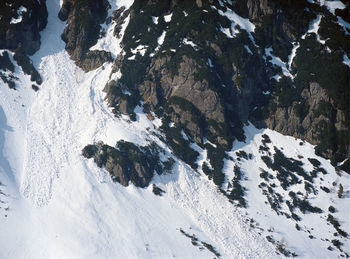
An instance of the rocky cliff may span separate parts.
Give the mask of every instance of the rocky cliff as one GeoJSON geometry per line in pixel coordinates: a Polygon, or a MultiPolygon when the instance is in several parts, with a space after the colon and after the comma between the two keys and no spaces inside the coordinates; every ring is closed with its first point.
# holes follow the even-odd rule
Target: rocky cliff
{"type": "MultiPolygon", "coordinates": [[[[349,66],[343,62],[343,57],[350,56],[348,29],[339,22],[349,9],[348,3],[344,2],[344,8],[334,10],[310,1],[285,2],[280,0],[220,1],[140,1],[136,0],[130,9],[120,8],[113,13],[112,20],[115,25],[114,36],[120,38],[121,27],[125,19],[129,19],[121,44],[124,54],[115,58],[111,77],[118,72],[122,76],[117,80],[112,80],[105,86],[106,99],[116,115],[124,114],[135,120],[134,108],[141,105],[146,113],[153,113],[163,119],[163,133],[177,155],[192,164],[197,154],[189,145],[179,149],[184,134],[193,142],[203,147],[208,141],[216,147],[216,151],[209,153],[217,177],[221,179],[220,173],[225,150],[230,150],[233,140],[244,140],[242,126],[249,121],[260,127],[268,127],[284,134],[304,139],[316,145],[318,154],[331,159],[335,164],[349,157],[349,66]],[[183,153],[192,154],[188,159],[183,153]]],[[[73,60],[86,71],[96,68],[112,58],[106,51],[89,51],[90,47],[96,42],[102,22],[112,22],[105,18],[110,7],[106,1],[90,2],[66,0],[58,16],[68,23],[62,36],[66,43],[66,48],[73,60]]]]}

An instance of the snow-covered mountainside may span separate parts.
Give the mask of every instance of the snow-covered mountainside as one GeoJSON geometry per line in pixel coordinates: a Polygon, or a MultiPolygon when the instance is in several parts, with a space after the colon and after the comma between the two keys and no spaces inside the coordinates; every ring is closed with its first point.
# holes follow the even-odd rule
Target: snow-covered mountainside
{"type": "Polygon", "coordinates": [[[20,42],[13,45],[0,38],[0,203],[0,258],[281,258],[288,257],[311,258],[348,258],[350,254],[350,213],[349,134],[348,101],[350,69],[349,58],[349,44],[350,23],[346,21],[350,3],[343,1],[298,1],[302,8],[288,11],[281,1],[224,1],[63,0],[29,1],[25,3],[6,1],[0,9],[0,34],[20,42]],[[309,62],[309,51],[316,62],[329,62],[343,76],[331,86],[323,86],[330,81],[323,74],[320,80],[314,75],[325,71],[306,67],[302,61],[309,62]],[[289,15],[294,11],[305,12],[303,21],[296,25],[289,15]],[[329,32],[335,26],[339,33],[335,36],[329,32]],[[32,40],[21,44],[25,35],[32,40]],[[35,12],[43,15],[40,19],[34,17],[35,12]]]}

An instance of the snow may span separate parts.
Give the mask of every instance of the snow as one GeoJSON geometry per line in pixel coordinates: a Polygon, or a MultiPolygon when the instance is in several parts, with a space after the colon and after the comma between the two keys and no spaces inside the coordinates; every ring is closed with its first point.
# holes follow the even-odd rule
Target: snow
{"type": "Polygon", "coordinates": [[[18,10],[17,9],[17,14],[18,18],[12,18],[10,22],[10,24],[16,24],[21,22],[23,17],[22,16],[23,14],[27,12],[27,10],[24,6],[20,6],[18,10]]]}
{"type": "Polygon", "coordinates": [[[158,44],[158,48],[159,47],[164,43],[164,41],[166,35],[166,31],[163,31],[162,33],[157,40],[158,44]]]}
{"type": "Polygon", "coordinates": [[[212,63],[212,61],[209,57],[207,63],[210,68],[213,68],[214,67],[212,63]]]}
{"type": "Polygon", "coordinates": [[[152,20],[154,24],[158,24],[158,21],[159,17],[156,17],[152,16],[152,20]]]}
{"type": "Polygon", "coordinates": [[[197,49],[198,47],[193,41],[189,40],[186,38],[184,38],[182,42],[183,42],[183,44],[192,46],[194,49],[197,49]]]}
{"type": "Polygon", "coordinates": [[[288,61],[288,68],[291,69],[292,63],[296,55],[296,53],[297,49],[301,46],[300,45],[299,43],[293,43],[293,48],[290,55],[289,54],[288,61]]]}
{"type": "Polygon", "coordinates": [[[165,14],[164,19],[166,23],[169,23],[171,20],[173,14],[171,13],[172,14],[166,15],[165,14]]]}
{"type": "Polygon", "coordinates": [[[136,56],[137,55],[133,55],[129,57],[128,56],[128,60],[135,60],[136,56]]]}
{"type": "Polygon", "coordinates": [[[140,45],[138,46],[134,49],[131,49],[131,52],[136,55],[138,53],[143,56],[144,56],[147,50],[148,46],[144,45],[140,45]]]}
{"type": "MultiPolygon", "coordinates": [[[[283,62],[280,58],[273,55],[272,52],[272,47],[270,47],[265,49],[266,56],[271,57],[271,60],[268,61],[274,65],[279,66],[282,70],[283,75],[287,76],[293,79],[294,77],[289,71],[285,62],[283,62]]],[[[281,77],[278,77],[277,81],[279,81],[279,78],[281,77]]]]}
{"type": "MultiPolygon", "coordinates": [[[[103,50],[111,53],[114,58],[122,51],[120,44],[122,40],[122,37],[118,38],[114,37],[113,33],[116,25],[114,21],[108,25],[104,24],[101,25],[102,29],[106,30],[106,36],[99,39],[95,45],[90,48],[90,50],[103,50]]],[[[108,13],[108,17],[111,17],[112,15],[113,10],[115,10],[124,6],[125,6],[126,9],[130,8],[134,1],[132,0],[119,0],[117,1],[113,0],[109,0],[109,2],[112,8],[109,9],[108,13]]],[[[123,35],[126,28],[128,24],[130,19],[130,15],[128,15],[122,25],[122,28],[120,34],[123,35]]]]}
{"type": "Polygon", "coordinates": [[[320,5],[321,6],[326,6],[330,12],[334,15],[336,9],[343,9],[347,7],[339,0],[333,0],[329,1],[323,0],[308,0],[309,3],[315,3],[320,5]]]}
{"type": "Polygon", "coordinates": [[[321,6],[324,5],[327,7],[332,14],[335,14],[335,10],[338,9],[344,9],[346,7],[340,0],[336,1],[330,1],[320,0],[320,4],[321,6]]]}
{"type": "MultiPolygon", "coordinates": [[[[228,38],[233,38],[233,36],[231,32],[230,28],[225,28],[221,27],[220,29],[222,33],[223,32],[228,38]]],[[[237,30],[233,31],[236,33],[237,33],[237,30]]]]}
{"type": "Polygon", "coordinates": [[[340,17],[338,17],[338,23],[343,29],[346,35],[350,35],[349,30],[350,32],[350,23],[349,23],[345,21],[340,17]]]}
{"type": "Polygon", "coordinates": [[[156,55],[154,54],[158,52],[164,42],[164,40],[166,36],[166,31],[165,29],[159,37],[158,37],[157,41],[158,45],[155,49],[153,53],[150,54],[150,57],[154,57],[152,56],[156,55]]]}
{"type": "MultiPolygon", "coordinates": [[[[333,205],[339,211],[333,215],[341,221],[341,228],[348,231],[350,226],[350,221],[348,216],[347,199],[338,199],[337,192],[332,185],[333,182],[342,183],[344,190],[349,190],[350,186],[350,176],[344,172],[337,175],[329,160],[324,159],[315,155],[314,146],[308,143],[304,142],[300,145],[301,140],[283,135],[274,131],[267,129],[258,130],[251,123],[243,129],[247,138],[245,142],[234,142],[232,152],[227,153],[236,161],[226,160],[225,164],[226,172],[226,176],[230,179],[233,177],[232,172],[233,164],[239,165],[246,178],[241,184],[247,188],[247,195],[248,207],[245,211],[258,222],[258,229],[273,229],[273,231],[261,232],[262,234],[271,235],[277,240],[283,240],[287,247],[292,245],[292,249],[302,258],[335,258],[335,251],[327,250],[328,245],[325,239],[331,240],[334,239],[333,233],[335,232],[333,226],[326,224],[326,220],[328,213],[328,206],[333,205]],[[259,176],[260,168],[264,169],[274,175],[276,173],[271,171],[261,159],[262,154],[258,150],[261,143],[261,135],[266,134],[270,137],[272,143],[268,144],[273,154],[273,146],[278,147],[287,157],[291,157],[304,163],[304,169],[309,171],[314,168],[306,158],[314,158],[320,161],[322,166],[328,173],[316,179],[314,185],[318,191],[318,195],[310,194],[309,198],[312,205],[320,207],[324,212],[320,214],[308,213],[307,214],[297,213],[302,216],[302,220],[298,222],[288,219],[282,215],[277,215],[270,207],[265,204],[266,198],[258,186],[262,180],[259,176]],[[253,160],[244,160],[237,163],[237,157],[235,153],[238,150],[244,150],[247,154],[252,153],[253,160]],[[318,188],[321,186],[328,186],[331,190],[330,195],[318,188]],[[295,229],[296,222],[306,233],[300,232],[295,229]],[[306,230],[309,230],[316,239],[310,239],[306,230]]],[[[289,190],[286,191],[281,188],[276,180],[277,187],[273,189],[285,198],[288,197],[289,190]]],[[[303,183],[295,186],[291,187],[294,192],[305,192],[303,183]]],[[[350,242],[345,241],[344,251],[349,251],[350,246],[350,242]]],[[[281,208],[283,209],[288,211],[288,208],[281,208]]]]}
{"type": "Polygon", "coordinates": [[[344,53],[343,59],[343,63],[349,67],[350,67],[350,60],[348,56],[344,53]]]}
{"type": "Polygon", "coordinates": [[[250,49],[249,46],[245,45],[244,46],[244,47],[247,51],[249,54],[253,55],[253,53],[250,49]]]}
{"type": "Polygon", "coordinates": [[[231,28],[231,32],[234,32],[233,37],[236,32],[235,26],[238,25],[242,30],[246,30],[249,35],[250,38],[254,45],[256,45],[255,42],[255,41],[251,33],[254,32],[255,28],[255,25],[248,20],[250,19],[246,19],[242,17],[237,14],[232,10],[231,9],[227,9],[226,12],[224,12],[220,10],[218,10],[218,13],[223,16],[226,16],[232,23],[231,28]]]}
{"type": "Polygon", "coordinates": [[[306,35],[308,34],[315,33],[317,38],[317,41],[324,45],[325,44],[325,40],[321,40],[319,35],[318,33],[319,27],[322,17],[321,15],[318,15],[316,19],[310,24],[309,29],[306,34],[305,34],[300,38],[305,39],[306,35]]]}
{"type": "MultiPolygon", "coordinates": [[[[60,1],[47,1],[49,16],[47,28],[41,34],[42,48],[31,58],[43,77],[43,83],[37,93],[30,89],[31,81],[18,68],[15,75],[19,77],[17,91],[11,90],[1,82],[0,139],[4,140],[0,160],[0,179],[6,186],[2,188],[7,195],[8,212],[1,211],[0,234],[1,258],[155,258],[212,258],[213,254],[206,249],[201,250],[191,244],[191,240],[181,234],[180,228],[206,242],[211,244],[226,258],[276,258],[274,248],[254,231],[247,232],[248,226],[245,219],[205,176],[200,176],[177,158],[172,174],[155,177],[152,182],[166,191],[162,198],[152,193],[152,186],[142,189],[133,186],[125,187],[112,182],[107,172],[81,156],[81,150],[87,144],[102,141],[112,146],[121,139],[143,145],[155,141],[170,152],[154,133],[161,124],[159,119],[150,122],[139,106],[135,109],[137,121],[132,124],[126,116],[116,119],[104,100],[103,88],[108,81],[113,65],[108,64],[86,74],[75,65],[66,52],[60,37],[65,25],[57,17],[60,1]]],[[[115,1],[115,7],[125,2],[115,1]]]]}

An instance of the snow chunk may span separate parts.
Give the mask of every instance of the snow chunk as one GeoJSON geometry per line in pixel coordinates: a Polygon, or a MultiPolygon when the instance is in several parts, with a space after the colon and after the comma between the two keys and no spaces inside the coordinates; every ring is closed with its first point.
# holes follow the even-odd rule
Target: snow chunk
{"type": "Polygon", "coordinates": [[[140,45],[134,49],[131,49],[131,52],[136,55],[138,53],[143,56],[144,56],[144,55],[147,50],[147,47],[149,47],[144,45],[140,45]]]}
{"type": "MultiPolygon", "coordinates": [[[[282,73],[286,76],[287,76],[293,79],[294,77],[289,71],[287,68],[286,64],[278,57],[274,56],[271,52],[272,52],[272,47],[270,47],[265,49],[266,55],[272,58],[272,60],[268,61],[275,65],[280,67],[282,69],[282,73]]],[[[279,81],[279,80],[280,79],[276,80],[279,81]]]]}
{"type": "Polygon", "coordinates": [[[157,41],[160,47],[164,42],[164,40],[166,35],[166,31],[164,30],[161,35],[157,40],[157,41]]]}
{"type": "Polygon", "coordinates": [[[346,6],[340,1],[328,1],[320,0],[321,5],[323,5],[327,6],[327,7],[332,14],[335,14],[335,10],[338,9],[344,9],[346,6]]]}
{"type": "Polygon", "coordinates": [[[152,20],[154,24],[158,24],[158,21],[159,17],[156,17],[152,16],[152,20]]]}
{"type": "Polygon", "coordinates": [[[347,55],[347,54],[344,53],[343,59],[343,63],[349,67],[350,67],[350,60],[347,55]]]}
{"type": "Polygon", "coordinates": [[[165,17],[164,18],[165,22],[169,23],[171,20],[173,14],[172,13],[168,15],[163,16],[165,17]]]}
{"type": "Polygon", "coordinates": [[[158,45],[153,53],[150,54],[150,57],[153,57],[155,54],[160,48],[164,42],[165,37],[166,35],[166,31],[164,30],[160,36],[159,36],[157,40],[158,44],[158,45]]]}
{"type": "Polygon", "coordinates": [[[136,56],[137,55],[133,55],[129,57],[128,60],[135,60],[136,56]]]}
{"type": "Polygon", "coordinates": [[[20,6],[18,10],[17,11],[18,18],[12,18],[10,22],[10,24],[16,24],[21,22],[23,17],[22,16],[26,11],[27,13],[27,9],[23,6],[20,6]]]}
{"type": "Polygon", "coordinates": [[[187,38],[184,38],[183,41],[184,44],[192,46],[194,49],[197,49],[197,45],[192,41],[191,40],[187,40],[187,38]]]}

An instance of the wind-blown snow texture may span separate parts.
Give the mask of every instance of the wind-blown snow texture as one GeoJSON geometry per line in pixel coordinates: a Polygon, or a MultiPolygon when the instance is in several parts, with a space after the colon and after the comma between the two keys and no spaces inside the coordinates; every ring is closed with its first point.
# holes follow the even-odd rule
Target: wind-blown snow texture
{"type": "MultiPolygon", "coordinates": [[[[217,191],[217,187],[203,175],[199,175],[177,158],[172,173],[156,177],[151,181],[166,192],[161,198],[153,194],[151,184],[148,188],[140,189],[131,185],[126,188],[111,181],[109,174],[81,156],[81,150],[86,144],[101,141],[112,146],[121,139],[142,145],[155,141],[171,155],[169,149],[151,132],[156,132],[161,123],[157,118],[152,122],[137,108],[137,122],[131,123],[127,117],[115,118],[104,100],[105,95],[102,90],[109,79],[113,64],[108,64],[92,72],[84,73],[69,57],[60,38],[65,25],[57,17],[60,1],[47,1],[49,15],[47,28],[41,33],[42,48],[31,58],[44,79],[40,91],[34,92],[30,87],[30,78],[17,67],[15,73],[18,78],[18,91],[11,90],[0,80],[0,183],[0,218],[0,258],[213,258],[214,254],[207,249],[198,249],[180,230],[197,237],[201,241],[211,244],[224,258],[273,258],[282,256],[276,254],[275,249],[257,229],[251,228],[244,211],[233,206],[226,197],[217,191]]],[[[245,129],[248,137],[247,144],[236,143],[232,152],[241,149],[251,152],[257,160],[241,163],[249,179],[243,183],[247,186],[248,199],[251,203],[247,210],[251,215],[257,215],[264,228],[268,228],[273,220],[279,222],[280,218],[267,209],[256,186],[254,173],[263,165],[259,158],[257,142],[262,133],[250,125],[245,129]]],[[[276,226],[275,238],[279,240],[284,237],[300,256],[306,258],[320,255],[317,241],[300,239],[287,219],[276,226]]],[[[112,36],[114,23],[106,27],[107,34],[91,49],[102,49],[112,52],[115,57],[122,51],[119,47],[120,41],[112,36]]],[[[293,156],[299,152],[298,141],[267,130],[272,142],[281,144],[293,156]]],[[[316,216],[306,215],[304,220],[318,231],[316,216]]],[[[118,8],[124,5],[130,8],[132,1],[111,1],[112,8],[118,8]]],[[[307,149],[308,155],[315,156],[312,145],[306,144],[302,149],[307,149]]],[[[322,159],[322,165],[329,171],[333,170],[328,161],[322,159]]],[[[334,198],[338,208],[345,205],[346,200],[341,201],[334,198]]],[[[226,166],[228,178],[232,164],[227,161],[226,166]]],[[[332,258],[331,251],[327,254],[322,252],[323,258],[332,258]]],[[[237,22],[235,13],[225,14],[237,22]]],[[[200,164],[207,159],[203,150],[200,164]]],[[[248,22],[241,25],[254,30],[248,22]]],[[[345,222],[344,228],[349,230],[349,222],[345,222]]],[[[314,202],[323,203],[322,197],[314,202]]],[[[344,185],[345,190],[349,190],[349,185],[344,185]]],[[[345,209],[339,212],[345,214],[345,209]]],[[[320,231],[329,227],[325,226],[320,231]]]]}

